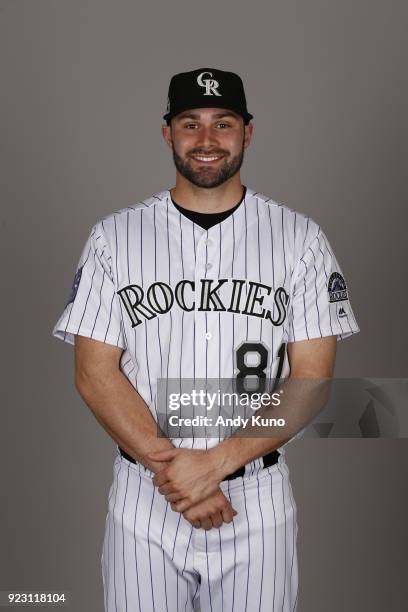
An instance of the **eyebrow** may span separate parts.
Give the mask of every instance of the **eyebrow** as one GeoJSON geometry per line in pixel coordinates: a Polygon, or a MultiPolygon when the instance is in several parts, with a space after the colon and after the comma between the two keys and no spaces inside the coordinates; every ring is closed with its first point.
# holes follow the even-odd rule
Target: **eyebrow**
{"type": "MultiPolygon", "coordinates": [[[[179,117],[177,117],[177,120],[182,120],[187,118],[194,119],[200,119],[200,115],[196,113],[186,112],[185,113],[181,113],[179,117]]],[[[221,118],[226,117],[230,117],[236,119],[239,117],[237,115],[227,111],[226,112],[222,112],[214,114],[213,116],[218,119],[221,118]]]]}

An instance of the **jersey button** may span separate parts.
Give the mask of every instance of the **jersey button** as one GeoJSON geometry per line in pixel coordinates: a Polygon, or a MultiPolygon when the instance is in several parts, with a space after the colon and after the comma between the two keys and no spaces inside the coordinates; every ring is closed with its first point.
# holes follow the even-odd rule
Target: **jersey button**
{"type": "Polygon", "coordinates": [[[212,339],[212,334],[209,332],[208,331],[205,335],[206,340],[208,340],[212,339]]]}
{"type": "Polygon", "coordinates": [[[205,269],[208,270],[212,268],[212,264],[211,263],[207,263],[205,266],[205,269]]]}

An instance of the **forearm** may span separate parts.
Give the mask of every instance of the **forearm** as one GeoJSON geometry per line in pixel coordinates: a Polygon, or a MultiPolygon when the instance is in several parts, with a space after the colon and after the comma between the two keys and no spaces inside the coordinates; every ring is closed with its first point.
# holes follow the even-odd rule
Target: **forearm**
{"type": "Polygon", "coordinates": [[[235,437],[231,436],[223,441],[215,447],[208,451],[218,457],[221,465],[222,473],[224,477],[250,462],[275,450],[287,442],[291,438],[251,438],[235,437]]]}
{"type": "Polygon", "coordinates": [[[279,386],[281,392],[279,405],[268,405],[258,410],[253,414],[262,419],[261,423],[274,419],[284,422],[284,426],[272,425],[254,425],[251,418],[249,424],[236,430],[233,435],[225,439],[219,444],[207,451],[212,454],[216,464],[220,466],[221,473],[227,475],[244,465],[279,448],[285,444],[306,426],[310,424],[326,403],[329,396],[330,386],[330,379],[296,378],[290,377],[279,386]]]}
{"type": "Polygon", "coordinates": [[[148,407],[144,401],[120,370],[111,369],[107,372],[100,372],[93,374],[79,374],[76,379],[76,386],[81,396],[94,415],[97,420],[117,444],[136,460],[155,473],[161,470],[167,464],[157,461],[153,461],[145,455],[150,452],[175,448],[166,437],[158,437],[158,427],[148,407]]]}

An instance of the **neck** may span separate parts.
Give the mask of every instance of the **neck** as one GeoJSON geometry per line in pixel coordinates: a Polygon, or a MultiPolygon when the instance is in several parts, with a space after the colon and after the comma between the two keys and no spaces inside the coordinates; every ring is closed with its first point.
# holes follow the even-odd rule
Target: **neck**
{"type": "Polygon", "coordinates": [[[170,189],[171,196],[174,201],[182,207],[193,211],[207,213],[215,213],[222,212],[234,207],[239,202],[242,197],[244,188],[242,184],[238,173],[218,187],[212,188],[206,188],[198,187],[185,179],[181,175],[176,177],[176,186],[170,189]]]}

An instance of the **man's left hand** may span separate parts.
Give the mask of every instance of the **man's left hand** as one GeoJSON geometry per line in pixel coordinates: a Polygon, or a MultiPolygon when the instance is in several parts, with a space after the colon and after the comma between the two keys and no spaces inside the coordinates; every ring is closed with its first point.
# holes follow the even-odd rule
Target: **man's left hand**
{"type": "Polygon", "coordinates": [[[176,448],[147,454],[150,459],[161,462],[165,461],[169,462],[168,466],[156,473],[152,482],[171,504],[172,509],[182,513],[193,505],[198,503],[217,491],[219,484],[225,477],[218,456],[206,450],[176,448]]]}

